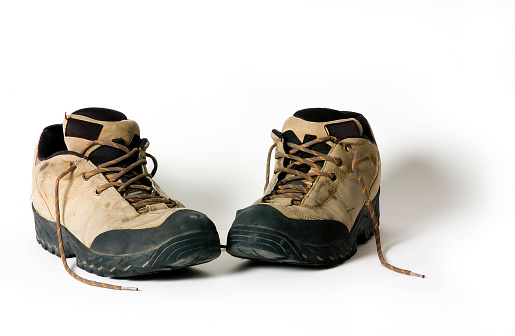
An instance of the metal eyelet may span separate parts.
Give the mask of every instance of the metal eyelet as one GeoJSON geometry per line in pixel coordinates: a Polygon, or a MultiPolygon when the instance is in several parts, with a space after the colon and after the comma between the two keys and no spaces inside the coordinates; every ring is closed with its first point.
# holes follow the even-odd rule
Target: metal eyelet
{"type": "Polygon", "coordinates": [[[89,181],[89,178],[86,177],[84,172],[82,175],[83,180],[85,181],[89,181]]]}
{"type": "Polygon", "coordinates": [[[350,152],[351,146],[350,144],[346,144],[345,147],[345,148],[348,152],[349,150],[350,152]]]}
{"type": "Polygon", "coordinates": [[[337,178],[336,174],[333,173],[330,178],[331,181],[335,181],[337,178]]]}
{"type": "Polygon", "coordinates": [[[337,158],[336,166],[337,165],[339,167],[343,165],[343,160],[339,158],[337,158]]]}
{"type": "Polygon", "coordinates": [[[97,189],[95,189],[94,192],[96,196],[100,196],[100,191],[99,193],[97,189]]]}

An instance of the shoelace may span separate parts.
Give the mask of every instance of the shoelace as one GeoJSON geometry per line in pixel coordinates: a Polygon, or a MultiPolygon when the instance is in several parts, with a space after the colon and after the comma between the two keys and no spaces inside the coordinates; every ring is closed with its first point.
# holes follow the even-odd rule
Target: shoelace
{"type": "MultiPolygon", "coordinates": [[[[300,204],[304,195],[312,188],[304,183],[298,184],[290,183],[296,181],[302,181],[307,180],[312,184],[318,176],[325,176],[334,179],[334,175],[321,170],[322,164],[318,167],[317,162],[329,161],[341,166],[342,160],[308,148],[318,143],[330,141],[337,142],[337,138],[328,135],[328,137],[318,138],[301,145],[288,142],[285,144],[291,148],[288,154],[284,153],[276,153],[275,159],[284,158],[291,160],[287,167],[279,166],[273,173],[284,172],[290,175],[285,178],[277,185],[277,189],[266,197],[267,201],[276,198],[291,198],[293,204],[300,204]],[[306,173],[300,171],[294,168],[304,164],[311,167],[310,172],[306,173]],[[313,155],[311,158],[303,158],[299,156],[292,155],[300,151],[313,155]]],[[[267,158],[267,166],[265,190],[267,189],[269,181],[271,155],[273,150],[276,146],[276,142],[270,147],[267,158]]]]}
{"type": "Polygon", "coordinates": [[[377,253],[380,261],[383,266],[395,272],[407,275],[425,278],[425,275],[416,273],[409,270],[404,269],[396,267],[386,262],[382,251],[382,247],[380,239],[379,222],[371,203],[370,197],[364,181],[356,165],[357,160],[359,156],[359,152],[354,149],[348,143],[345,147],[346,150],[350,152],[354,155],[351,165],[352,171],[359,182],[362,189],[363,195],[367,206],[371,215],[372,222],[374,227],[374,234],[375,236],[377,253]]]}
{"type": "Polygon", "coordinates": [[[122,176],[134,171],[134,169],[148,162],[144,159],[137,160],[126,168],[119,167],[114,165],[128,158],[139,153],[139,148],[135,148],[131,150],[124,146],[114,142],[92,141],[86,146],[80,154],[84,154],[91,146],[97,145],[110,146],[121,150],[127,153],[118,158],[98,165],[98,169],[83,174],[83,178],[87,180],[93,176],[102,173],[116,173],[115,175],[107,177],[109,182],[97,188],[94,193],[98,194],[111,187],[116,187],[119,193],[140,213],[147,212],[148,208],[145,206],[160,203],[164,203],[171,207],[177,206],[175,202],[157,195],[151,187],[141,184],[135,184],[137,181],[147,177],[153,177],[157,170],[157,161],[153,156],[148,153],[145,154],[152,159],[154,167],[151,173],[144,173],[138,174],[123,183],[118,182],[122,176]],[[123,195],[129,189],[146,191],[146,193],[123,195]]]}
{"type": "MultiPolygon", "coordinates": [[[[282,180],[275,193],[264,197],[265,203],[277,197],[285,197],[292,198],[292,204],[299,204],[306,193],[311,188],[292,184],[284,184],[296,180],[306,180],[312,183],[317,176],[326,176],[334,180],[335,175],[321,171],[321,167],[315,164],[319,161],[327,161],[334,162],[338,165],[342,165],[342,160],[307,148],[317,143],[331,141],[336,143],[339,141],[334,137],[321,137],[301,145],[290,143],[285,144],[293,149],[287,154],[277,153],[274,158],[289,158],[292,162],[286,167],[278,167],[273,173],[284,172],[294,175],[282,180]],[[308,164],[312,169],[307,174],[292,168],[301,164],[308,164]],[[313,155],[313,158],[302,158],[291,154],[298,151],[302,151],[313,155]]],[[[360,153],[347,143],[344,148],[354,155],[351,166],[353,173],[359,182],[362,189],[364,200],[370,212],[373,225],[377,252],[380,261],[383,266],[393,271],[401,274],[425,278],[425,275],[420,274],[404,269],[396,267],[386,262],[384,256],[380,239],[379,222],[371,203],[370,197],[364,181],[356,165],[360,153]]],[[[269,183],[271,155],[273,150],[276,146],[276,142],[270,147],[267,158],[267,164],[265,192],[269,183]]]]}
{"type": "MultiPolygon", "coordinates": [[[[177,206],[174,201],[156,195],[154,191],[149,187],[142,184],[136,184],[137,181],[146,177],[153,177],[157,170],[157,162],[154,157],[147,153],[145,154],[153,159],[154,167],[151,173],[144,173],[138,174],[123,183],[117,181],[123,176],[136,168],[147,163],[146,159],[140,159],[125,168],[113,166],[116,164],[138,153],[140,148],[135,148],[131,150],[124,146],[113,142],[93,141],[83,148],[81,156],[91,147],[95,145],[112,146],[127,153],[116,159],[104,163],[98,166],[98,169],[83,174],[83,178],[86,180],[97,174],[104,173],[116,173],[115,175],[108,178],[108,183],[97,188],[95,192],[98,194],[111,187],[116,187],[122,196],[127,189],[143,190],[149,192],[135,195],[127,195],[123,197],[139,212],[143,213],[148,211],[147,205],[160,203],[164,203],[171,207],[177,206]]],[[[77,280],[92,286],[117,290],[125,290],[138,291],[137,287],[125,287],[89,280],[79,276],[69,268],[66,259],[63,242],[61,228],[61,216],[59,206],[59,184],[62,178],[74,171],[77,167],[76,163],[71,162],[70,167],[60,174],[56,179],[55,192],[55,203],[57,234],[61,259],[64,267],[68,274],[77,280]]]]}

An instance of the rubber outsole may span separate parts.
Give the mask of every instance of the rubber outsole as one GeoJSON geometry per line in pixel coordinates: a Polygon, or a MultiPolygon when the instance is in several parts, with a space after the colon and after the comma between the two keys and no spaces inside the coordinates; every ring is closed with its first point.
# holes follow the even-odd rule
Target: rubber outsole
{"type": "MultiPolygon", "coordinates": [[[[314,244],[294,238],[286,232],[277,230],[271,227],[244,225],[233,225],[229,231],[227,247],[227,252],[235,257],[260,261],[310,266],[322,266],[329,267],[343,263],[356,253],[358,244],[366,242],[374,233],[373,223],[367,206],[365,205],[360,211],[349,234],[347,239],[335,241],[328,241],[323,244],[314,244]]],[[[372,206],[379,219],[379,193],[372,202],[372,206]]],[[[315,219],[312,225],[317,225],[315,219]]]]}
{"type": "MultiPolygon", "coordinates": [[[[221,254],[219,237],[216,231],[196,232],[173,237],[157,248],[141,252],[119,255],[113,255],[101,254],[91,250],[82,243],[62,225],[63,244],[66,258],[76,257],[76,265],[86,271],[100,276],[115,277],[130,277],[178,269],[208,262],[217,258],[221,254]]],[[[33,208],[36,232],[36,239],[43,248],[56,256],[60,256],[60,252],[58,247],[57,228],[55,223],[44,218],[33,208]]]]}

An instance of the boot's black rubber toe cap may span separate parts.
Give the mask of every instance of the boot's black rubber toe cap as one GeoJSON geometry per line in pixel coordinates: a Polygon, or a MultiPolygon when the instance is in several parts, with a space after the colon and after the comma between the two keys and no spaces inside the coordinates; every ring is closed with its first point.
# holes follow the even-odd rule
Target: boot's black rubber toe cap
{"type": "Polygon", "coordinates": [[[342,246],[346,247],[349,240],[349,231],[343,223],[333,220],[306,220],[289,218],[273,207],[265,204],[257,204],[238,211],[228,235],[227,253],[237,257],[257,260],[310,265],[328,265],[337,264],[347,252],[342,250],[342,246]]]}
{"type": "MultiPolygon", "coordinates": [[[[192,210],[186,209],[177,211],[172,214],[160,225],[154,228],[113,230],[100,234],[93,242],[90,248],[94,252],[111,255],[121,255],[139,253],[155,250],[168,243],[173,240],[181,241],[181,237],[190,240],[194,237],[212,236],[212,234],[217,234],[215,226],[211,220],[205,215],[199,212],[192,210]]],[[[211,241],[213,242],[206,242],[207,245],[219,246],[219,242],[211,241]]]]}
{"type": "Polygon", "coordinates": [[[347,228],[343,223],[333,220],[312,220],[294,219],[287,217],[274,207],[264,204],[257,204],[238,211],[235,219],[232,225],[232,228],[242,227],[263,229],[267,229],[284,233],[295,240],[303,241],[305,243],[317,245],[317,244],[326,245],[329,243],[347,239],[349,234],[347,228]]]}

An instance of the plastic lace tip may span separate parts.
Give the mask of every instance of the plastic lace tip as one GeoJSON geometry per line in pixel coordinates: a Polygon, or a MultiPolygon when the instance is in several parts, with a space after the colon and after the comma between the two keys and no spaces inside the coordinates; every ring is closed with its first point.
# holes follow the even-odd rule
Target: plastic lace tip
{"type": "Polygon", "coordinates": [[[410,275],[413,276],[419,277],[422,278],[426,278],[426,276],[422,274],[418,274],[413,272],[410,272],[410,275]]]}
{"type": "Polygon", "coordinates": [[[139,291],[140,290],[136,287],[121,287],[121,290],[135,291],[139,291]]]}

